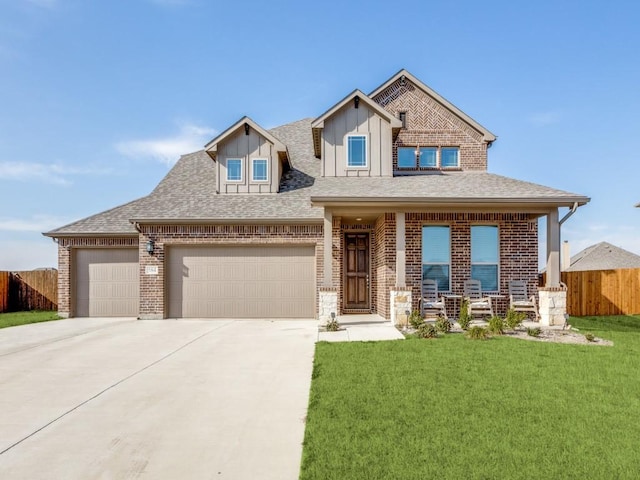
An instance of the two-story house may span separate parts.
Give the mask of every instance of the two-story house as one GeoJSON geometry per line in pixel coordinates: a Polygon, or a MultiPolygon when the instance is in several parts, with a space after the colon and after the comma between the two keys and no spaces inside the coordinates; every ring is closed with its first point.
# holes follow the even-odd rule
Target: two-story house
{"type": "Polygon", "coordinates": [[[503,308],[510,279],[525,279],[533,292],[537,287],[538,255],[538,218],[547,217],[547,286],[541,290],[552,297],[562,290],[559,283],[560,224],[589,199],[585,196],[487,173],[487,150],[497,137],[403,69],[368,95],[356,89],[315,119],[306,119],[267,130],[245,116],[197,152],[183,156],[150,195],[46,233],[59,243],[59,313],[64,316],[136,316],[140,318],[319,318],[322,322],[332,314],[373,313],[395,321],[407,308],[417,308],[423,277],[436,280],[441,293],[462,293],[462,283],[469,278],[481,280],[483,290],[503,297],[503,308]],[[559,208],[569,208],[569,213],[560,220],[559,208]]]}

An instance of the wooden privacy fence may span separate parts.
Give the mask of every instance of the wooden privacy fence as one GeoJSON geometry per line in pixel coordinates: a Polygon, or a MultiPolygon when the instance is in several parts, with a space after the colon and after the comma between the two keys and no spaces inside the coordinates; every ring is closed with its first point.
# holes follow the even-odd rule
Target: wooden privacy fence
{"type": "MultiPolygon", "coordinates": [[[[605,270],[561,272],[561,281],[567,285],[567,311],[570,315],[581,316],[631,315],[640,313],[640,269],[617,269],[615,270],[605,270]]],[[[544,277],[541,284],[544,285],[544,277]]]]}
{"type": "Polygon", "coordinates": [[[32,271],[8,272],[4,271],[0,272],[0,312],[35,310],[57,310],[57,297],[58,293],[57,282],[58,273],[57,270],[36,270],[32,271]]]}

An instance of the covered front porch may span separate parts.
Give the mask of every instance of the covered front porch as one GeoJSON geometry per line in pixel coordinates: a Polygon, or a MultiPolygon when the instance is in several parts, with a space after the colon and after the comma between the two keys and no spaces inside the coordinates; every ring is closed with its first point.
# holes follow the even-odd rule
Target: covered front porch
{"type": "Polygon", "coordinates": [[[508,286],[510,280],[525,280],[531,293],[538,293],[543,325],[564,325],[566,292],[560,282],[560,225],[568,216],[559,221],[558,208],[538,208],[525,211],[514,209],[481,209],[477,207],[464,210],[449,207],[429,208],[415,206],[407,208],[391,210],[388,205],[348,207],[324,205],[324,252],[331,252],[322,259],[322,269],[319,276],[318,313],[321,324],[335,316],[346,319],[348,315],[375,314],[394,325],[406,321],[406,312],[418,309],[422,280],[429,265],[425,265],[423,240],[425,236],[425,228],[436,227],[445,228],[447,233],[449,258],[440,268],[447,273],[440,292],[453,298],[462,296],[464,283],[478,268],[472,254],[472,230],[479,226],[489,226],[496,231],[497,258],[494,266],[482,267],[485,271],[495,271],[495,279],[490,294],[494,297],[496,312],[505,313],[509,303],[508,286]],[[556,274],[548,274],[545,286],[538,290],[538,218],[546,215],[547,271],[556,274]]]}

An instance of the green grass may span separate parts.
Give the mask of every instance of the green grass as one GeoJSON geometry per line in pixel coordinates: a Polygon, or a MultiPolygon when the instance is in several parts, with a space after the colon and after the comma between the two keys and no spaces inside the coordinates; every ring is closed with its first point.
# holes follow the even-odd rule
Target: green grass
{"type": "Polygon", "coordinates": [[[43,322],[62,319],[58,315],[56,311],[28,311],[26,312],[22,312],[4,313],[0,314],[0,328],[15,326],[33,323],[43,322]]]}
{"type": "Polygon", "coordinates": [[[466,339],[461,335],[448,335],[441,339],[366,343],[317,343],[302,462],[301,479],[564,479],[636,479],[640,470],[640,457],[637,450],[640,428],[640,316],[626,317],[572,318],[570,322],[584,333],[588,331],[616,342],[613,347],[543,343],[498,337],[485,342],[466,339]]]}

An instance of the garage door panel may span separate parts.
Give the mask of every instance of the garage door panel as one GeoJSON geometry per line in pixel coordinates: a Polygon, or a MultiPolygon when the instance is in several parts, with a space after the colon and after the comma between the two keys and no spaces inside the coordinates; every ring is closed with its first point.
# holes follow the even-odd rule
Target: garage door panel
{"type": "Polygon", "coordinates": [[[137,316],[139,301],[139,280],[138,249],[78,249],[75,254],[75,316],[104,317],[137,316]]]}
{"type": "Polygon", "coordinates": [[[313,246],[267,246],[170,247],[168,258],[168,311],[170,317],[233,318],[309,318],[315,315],[315,250],[313,246]]]}

